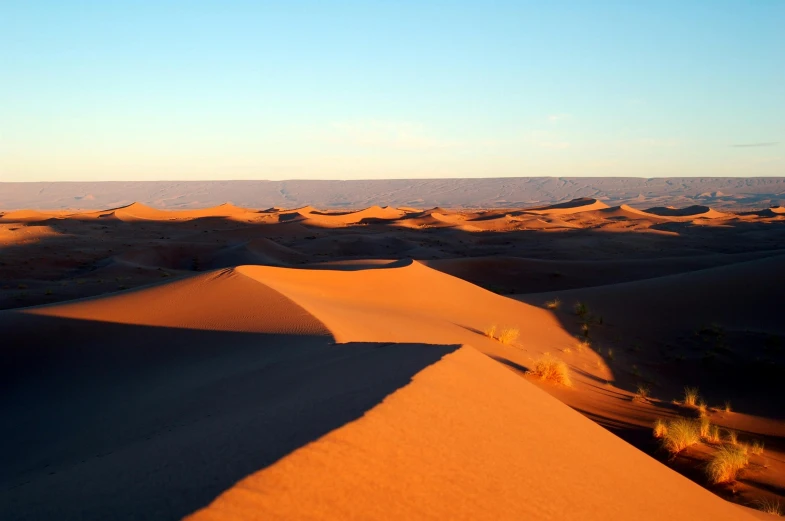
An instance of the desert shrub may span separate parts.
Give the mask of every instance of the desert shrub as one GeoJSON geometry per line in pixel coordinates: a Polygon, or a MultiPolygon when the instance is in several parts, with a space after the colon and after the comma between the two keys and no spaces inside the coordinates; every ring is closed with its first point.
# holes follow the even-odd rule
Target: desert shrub
{"type": "Polygon", "coordinates": [[[638,384],[636,392],[633,397],[633,401],[644,402],[648,400],[650,396],[650,389],[647,385],[643,384],[638,384]]]}
{"type": "Polygon", "coordinates": [[[506,344],[511,343],[518,338],[519,334],[519,330],[517,328],[507,327],[499,330],[497,338],[501,343],[506,344]]]}
{"type": "Polygon", "coordinates": [[[704,439],[710,438],[709,437],[712,425],[707,417],[702,417],[699,423],[700,437],[704,439]]]}
{"type": "Polygon", "coordinates": [[[703,418],[707,416],[708,412],[708,408],[707,404],[703,401],[702,400],[698,402],[697,406],[699,413],[700,417],[703,418]]]}
{"type": "Polygon", "coordinates": [[[667,432],[662,439],[662,445],[667,451],[673,455],[677,454],[688,447],[697,443],[700,441],[700,432],[699,425],[693,420],[682,418],[678,418],[667,423],[667,432]]]}
{"type": "Polygon", "coordinates": [[[580,340],[576,345],[576,349],[580,352],[582,352],[587,349],[591,348],[591,342],[587,339],[583,340],[580,340]]]}
{"type": "Polygon", "coordinates": [[[737,447],[725,445],[721,447],[713,454],[706,467],[707,474],[711,482],[715,484],[728,482],[735,480],[738,474],[748,463],[748,458],[744,451],[737,447]]]}
{"type": "Polygon", "coordinates": [[[713,444],[717,444],[721,443],[721,432],[720,428],[716,425],[710,425],[706,439],[707,442],[713,444]]]}
{"type": "Polygon", "coordinates": [[[488,337],[496,340],[504,344],[512,343],[519,336],[519,330],[516,328],[508,327],[498,328],[495,324],[485,329],[484,334],[488,337]]]}
{"type": "Polygon", "coordinates": [[[668,430],[667,425],[665,421],[661,419],[657,419],[654,424],[653,429],[653,434],[655,438],[661,439],[666,435],[668,430]]]}
{"type": "Polygon", "coordinates": [[[484,333],[485,336],[492,339],[495,339],[497,327],[495,324],[485,328],[484,333]]]}
{"type": "Polygon", "coordinates": [[[694,387],[684,387],[684,404],[688,406],[695,407],[697,403],[699,397],[698,392],[698,388],[694,387]]]}
{"type": "Polygon", "coordinates": [[[766,498],[758,501],[755,504],[758,509],[765,513],[777,516],[785,516],[785,510],[781,505],[780,501],[766,498]]]}
{"type": "Polygon", "coordinates": [[[546,302],[545,304],[547,309],[554,310],[556,310],[560,308],[561,302],[559,298],[554,299],[546,302]]]}
{"type": "Polygon", "coordinates": [[[574,309],[575,313],[580,317],[585,317],[588,313],[588,306],[583,302],[580,302],[580,301],[575,304],[574,309]]]}
{"type": "Polygon", "coordinates": [[[736,431],[728,429],[727,431],[727,435],[726,442],[732,445],[737,445],[738,443],[738,434],[736,431]]]}
{"type": "Polygon", "coordinates": [[[763,442],[755,441],[753,441],[749,449],[752,455],[761,455],[764,451],[764,446],[763,442]]]}
{"type": "Polygon", "coordinates": [[[732,412],[731,402],[729,401],[725,401],[724,406],[724,410],[727,414],[728,413],[732,412]]]}
{"type": "Polygon", "coordinates": [[[568,386],[572,386],[568,367],[566,363],[553,357],[547,353],[537,360],[533,368],[529,373],[538,377],[544,380],[550,380],[568,386]]]}

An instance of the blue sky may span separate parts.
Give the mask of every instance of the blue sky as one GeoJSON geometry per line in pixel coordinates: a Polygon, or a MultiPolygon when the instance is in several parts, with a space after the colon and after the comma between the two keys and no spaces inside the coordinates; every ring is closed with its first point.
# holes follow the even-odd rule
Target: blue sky
{"type": "Polygon", "coordinates": [[[699,1],[448,2],[154,1],[2,0],[0,8],[0,181],[44,180],[254,179],[551,176],[785,176],[785,0],[699,1]]]}

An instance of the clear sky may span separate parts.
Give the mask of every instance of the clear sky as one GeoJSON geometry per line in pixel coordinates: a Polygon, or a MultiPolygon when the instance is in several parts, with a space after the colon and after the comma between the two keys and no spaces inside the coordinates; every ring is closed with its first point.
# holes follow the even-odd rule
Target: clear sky
{"type": "Polygon", "coordinates": [[[323,1],[0,0],[0,181],[39,180],[118,180],[554,176],[750,176],[785,175],[785,0],[573,1],[323,1]]]}

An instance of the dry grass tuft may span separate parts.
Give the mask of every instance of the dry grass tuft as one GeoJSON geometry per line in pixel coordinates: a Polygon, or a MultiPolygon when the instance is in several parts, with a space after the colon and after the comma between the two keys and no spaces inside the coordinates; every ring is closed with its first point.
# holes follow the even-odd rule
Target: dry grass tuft
{"type": "Polygon", "coordinates": [[[496,334],[497,327],[495,324],[488,327],[484,329],[484,335],[489,338],[494,339],[496,334]]]}
{"type": "Polygon", "coordinates": [[[730,429],[726,431],[727,433],[727,443],[734,446],[738,444],[738,433],[735,431],[730,429]]]}
{"type": "Polygon", "coordinates": [[[678,418],[667,423],[667,432],[662,439],[662,446],[673,455],[677,454],[688,447],[697,443],[700,441],[700,431],[698,423],[693,420],[682,418],[678,418]]]}
{"type": "Polygon", "coordinates": [[[739,473],[748,463],[748,457],[746,453],[738,447],[730,446],[725,445],[719,448],[712,456],[706,468],[707,475],[713,484],[724,483],[734,481],[739,473]]]}
{"type": "Polygon", "coordinates": [[[559,298],[554,299],[546,302],[545,304],[546,308],[552,310],[556,310],[560,308],[561,302],[559,298]]]}
{"type": "Polygon", "coordinates": [[[684,387],[684,405],[692,407],[696,407],[699,397],[698,392],[698,388],[692,387],[684,387]]]}
{"type": "Polygon", "coordinates": [[[703,418],[707,417],[708,413],[708,408],[707,404],[703,401],[701,400],[697,405],[700,417],[703,418]]]}
{"type": "Polygon", "coordinates": [[[777,516],[785,516],[785,509],[783,509],[779,500],[767,499],[762,499],[756,502],[756,507],[761,511],[765,513],[777,516]]]}
{"type": "Polygon", "coordinates": [[[712,425],[710,421],[707,417],[702,417],[699,423],[700,437],[704,439],[708,439],[710,435],[712,425]]]}
{"type": "Polygon", "coordinates": [[[667,425],[665,421],[661,419],[657,419],[654,424],[653,430],[653,434],[655,438],[661,439],[667,434],[668,430],[667,425]]]}
{"type": "Polygon", "coordinates": [[[708,443],[713,444],[721,444],[721,432],[720,428],[716,425],[710,425],[708,432],[708,434],[705,439],[708,443]]]}
{"type": "Polygon", "coordinates": [[[646,402],[650,397],[650,389],[647,385],[643,384],[638,384],[636,392],[632,399],[633,401],[640,402],[646,402]]]}
{"type": "Polygon", "coordinates": [[[731,402],[730,401],[726,401],[724,404],[724,410],[727,414],[728,413],[732,412],[731,402]]]}
{"type": "Polygon", "coordinates": [[[591,348],[591,343],[590,341],[586,339],[587,340],[582,340],[577,343],[576,345],[576,349],[580,352],[582,352],[586,350],[591,348]]]}
{"type": "Polygon", "coordinates": [[[541,379],[546,380],[550,380],[568,386],[572,386],[568,367],[566,363],[553,357],[547,353],[536,361],[533,369],[528,372],[531,374],[537,376],[541,379]]]}
{"type": "Polygon", "coordinates": [[[575,304],[574,309],[575,313],[580,317],[585,317],[588,313],[588,306],[583,302],[580,301],[575,304]]]}
{"type": "Polygon", "coordinates": [[[519,335],[519,330],[516,328],[508,327],[498,328],[495,324],[483,330],[486,337],[496,340],[504,344],[509,344],[516,340],[519,335]]]}
{"type": "Polygon", "coordinates": [[[753,441],[749,449],[752,455],[759,455],[763,454],[764,450],[764,446],[763,442],[755,441],[753,441]]]}

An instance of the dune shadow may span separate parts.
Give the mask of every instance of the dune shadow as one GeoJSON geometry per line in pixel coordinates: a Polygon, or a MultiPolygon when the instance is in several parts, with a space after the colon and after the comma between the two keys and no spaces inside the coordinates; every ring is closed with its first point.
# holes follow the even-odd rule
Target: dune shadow
{"type": "Polygon", "coordinates": [[[178,519],[203,507],[239,480],[270,465],[295,450],[360,417],[394,391],[408,384],[413,376],[457,348],[453,345],[355,343],[335,344],[330,336],[265,334],[155,327],[58,318],[17,312],[0,312],[0,333],[5,341],[0,348],[0,407],[5,425],[0,446],[0,518],[6,520],[82,519],[87,520],[178,519]]]}

